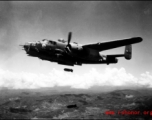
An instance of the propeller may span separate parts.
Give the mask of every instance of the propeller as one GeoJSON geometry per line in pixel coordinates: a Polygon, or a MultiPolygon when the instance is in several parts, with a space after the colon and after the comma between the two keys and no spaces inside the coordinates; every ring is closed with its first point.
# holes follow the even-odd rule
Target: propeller
{"type": "Polygon", "coordinates": [[[72,32],[69,32],[68,37],[68,45],[70,45],[70,43],[72,36],[72,32]]]}
{"type": "Polygon", "coordinates": [[[28,47],[28,53],[30,49],[30,44],[28,47]]]}
{"type": "Polygon", "coordinates": [[[68,37],[68,43],[65,49],[67,50],[65,51],[69,54],[70,51],[71,53],[71,44],[70,44],[72,36],[72,32],[69,32],[68,37]]]}

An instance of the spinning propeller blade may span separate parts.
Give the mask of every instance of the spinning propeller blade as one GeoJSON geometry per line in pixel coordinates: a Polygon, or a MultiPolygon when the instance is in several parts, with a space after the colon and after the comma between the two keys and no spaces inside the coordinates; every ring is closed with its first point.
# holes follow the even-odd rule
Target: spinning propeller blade
{"type": "Polygon", "coordinates": [[[69,32],[68,37],[68,42],[65,49],[67,50],[65,51],[69,54],[71,51],[71,44],[70,44],[72,36],[72,32],[69,32]]]}
{"type": "Polygon", "coordinates": [[[72,36],[72,32],[69,32],[68,37],[68,45],[70,45],[70,43],[72,36]]]}

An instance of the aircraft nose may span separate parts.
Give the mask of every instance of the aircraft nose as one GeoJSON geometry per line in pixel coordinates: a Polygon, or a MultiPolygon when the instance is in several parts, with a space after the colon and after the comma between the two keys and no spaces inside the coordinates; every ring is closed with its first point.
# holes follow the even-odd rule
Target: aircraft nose
{"type": "Polygon", "coordinates": [[[29,43],[25,43],[23,47],[26,48],[30,46],[30,44],[29,43]]]}
{"type": "Polygon", "coordinates": [[[25,43],[24,46],[23,46],[26,51],[29,51],[30,47],[30,43],[25,43]]]}

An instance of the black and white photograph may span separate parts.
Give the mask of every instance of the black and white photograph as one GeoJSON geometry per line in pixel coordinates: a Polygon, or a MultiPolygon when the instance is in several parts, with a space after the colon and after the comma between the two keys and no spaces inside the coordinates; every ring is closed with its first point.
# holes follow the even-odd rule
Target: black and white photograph
{"type": "Polygon", "coordinates": [[[152,1],[0,1],[0,119],[138,119],[143,120],[152,118],[152,1]]]}

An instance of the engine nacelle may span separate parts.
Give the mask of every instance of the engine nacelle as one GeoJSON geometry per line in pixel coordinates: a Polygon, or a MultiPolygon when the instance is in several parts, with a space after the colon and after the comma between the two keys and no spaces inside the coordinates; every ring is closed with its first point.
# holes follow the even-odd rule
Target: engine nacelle
{"type": "Polygon", "coordinates": [[[59,58],[63,58],[63,55],[59,54],[56,54],[56,57],[59,58]]]}
{"type": "Polygon", "coordinates": [[[84,48],[83,50],[83,47],[78,45],[74,43],[72,43],[70,47],[65,48],[66,51],[69,55],[77,57],[83,57],[87,55],[88,55],[88,50],[87,52],[84,48]]]}
{"type": "Polygon", "coordinates": [[[78,44],[74,43],[72,45],[71,43],[71,48],[72,52],[78,52],[83,50],[82,46],[78,46],[78,44]]]}

